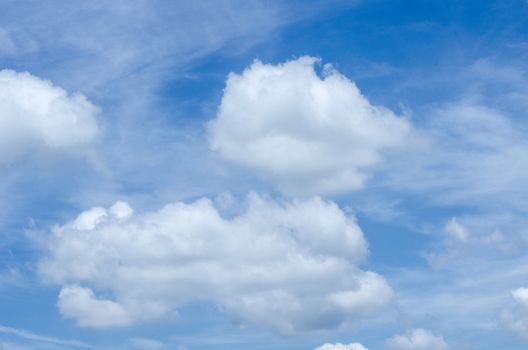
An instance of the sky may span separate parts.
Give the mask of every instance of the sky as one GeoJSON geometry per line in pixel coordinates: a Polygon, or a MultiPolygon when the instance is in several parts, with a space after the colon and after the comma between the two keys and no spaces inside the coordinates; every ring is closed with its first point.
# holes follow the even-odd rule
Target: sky
{"type": "Polygon", "coordinates": [[[0,350],[206,350],[210,349],[363,350],[527,349],[528,343],[528,143],[528,1],[430,0],[239,1],[235,0],[171,1],[166,0],[68,1],[0,0],[0,350]]]}

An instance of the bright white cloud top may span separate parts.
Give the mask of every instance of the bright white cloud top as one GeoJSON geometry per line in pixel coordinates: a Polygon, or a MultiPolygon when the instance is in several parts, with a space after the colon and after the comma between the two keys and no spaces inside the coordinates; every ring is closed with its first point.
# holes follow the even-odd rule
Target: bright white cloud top
{"type": "Polygon", "coordinates": [[[396,335],[390,338],[386,341],[386,345],[391,349],[400,350],[446,350],[450,348],[442,336],[436,335],[427,330],[418,328],[410,331],[404,335],[396,335]]]}
{"type": "Polygon", "coordinates": [[[67,317],[75,319],[80,326],[95,327],[120,326],[165,317],[176,311],[179,306],[192,301],[207,300],[217,303],[231,316],[242,323],[269,327],[281,333],[289,334],[301,331],[334,328],[348,321],[353,322],[376,313],[389,303],[393,293],[384,278],[374,272],[361,270],[359,266],[368,253],[367,243],[354,219],[346,215],[333,203],[317,198],[306,201],[276,201],[253,194],[248,197],[244,209],[236,215],[222,215],[211,200],[202,199],[190,204],[172,203],[155,212],[136,215],[126,203],[119,202],[110,208],[94,208],[82,213],[73,221],[54,228],[47,244],[48,258],[41,262],[40,271],[48,279],[63,286],[59,296],[59,309],[67,317]]]}
{"type": "Polygon", "coordinates": [[[18,157],[32,151],[69,151],[73,148],[84,145],[94,140],[98,133],[97,114],[99,109],[80,94],[69,94],[63,89],[28,73],[20,73],[10,70],[1,70],[0,75],[0,165],[12,162],[18,157]]]}
{"type": "Polygon", "coordinates": [[[328,194],[361,188],[368,178],[373,166],[381,161],[383,152],[403,145],[410,131],[410,124],[407,119],[397,116],[387,108],[372,105],[353,82],[329,66],[325,66],[321,77],[313,67],[319,60],[312,57],[301,58],[277,65],[264,64],[257,60],[240,75],[231,73],[228,78],[217,116],[209,125],[211,148],[235,163],[252,169],[275,181],[280,189],[289,194],[328,194]]]}
{"type": "Polygon", "coordinates": [[[369,350],[362,345],[362,344],[358,343],[354,343],[346,344],[338,343],[334,344],[326,343],[316,348],[315,350],[369,350]]]}

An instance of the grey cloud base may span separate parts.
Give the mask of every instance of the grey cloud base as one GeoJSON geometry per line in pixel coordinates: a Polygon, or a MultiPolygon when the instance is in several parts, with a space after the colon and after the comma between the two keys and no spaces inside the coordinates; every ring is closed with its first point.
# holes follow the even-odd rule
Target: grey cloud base
{"type": "Polygon", "coordinates": [[[386,281],[374,272],[361,270],[359,266],[369,252],[360,228],[353,218],[346,215],[333,203],[317,198],[305,201],[276,201],[253,194],[248,197],[243,211],[227,219],[210,199],[202,199],[190,204],[176,202],[150,213],[136,214],[126,203],[120,202],[108,209],[97,207],[81,213],[74,221],[55,227],[47,242],[48,257],[40,263],[40,272],[47,279],[63,286],[58,304],[64,316],[75,319],[80,326],[95,327],[121,326],[168,316],[183,304],[196,300],[208,300],[214,302],[239,322],[269,327],[283,334],[338,327],[345,322],[356,322],[381,310],[390,302],[393,293],[386,281]],[[100,292],[114,296],[108,300],[97,296],[100,292]]]}

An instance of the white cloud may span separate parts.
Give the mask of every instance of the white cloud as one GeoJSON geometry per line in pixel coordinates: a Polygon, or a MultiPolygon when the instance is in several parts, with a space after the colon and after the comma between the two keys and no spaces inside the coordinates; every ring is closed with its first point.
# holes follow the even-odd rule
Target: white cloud
{"type": "Polygon", "coordinates": [[[0,164],[8,163],[30,151],[69,151],[73,148],[84,145],[94,140],[98,132],[96,116],[99,110],[81,94],[70,95],[64,90],[48,81],[42,80],[28,73],[20,73],[10,70],[1,70],[0,75],[0,164]]]}
{"type": "Polygon", "coordinates": [[[407,350],[442,350],[450,348],[443,338],[442,336],[438,336],[425,329],[413,329],[405,335],[396,335],[388,339],[386,342],[387,347],[392,349],[407,350]]]}
{"type": "Polygon", "coordinates": [[[15,343],[9,342],[1,342],[0,345],[0,350],[35,350],[34,348],[26,347],[28,346],[20,345],[15,343]]]}
{"type": "Polygon", "coordinates": [[[59,295],[58,305],[61,312],[64,316],[76,319],[80,326],[93,327],[102,327],[127,325],[131,323],[131,319],[126,310],[121,305],[110,300],[105,300],[97,299],[91,289],[79,287],[80,286],[71,285],[62,288],[59,295]]]}
{"type": "Polygon", "coordinates": [[[457,239],[457,240],[464,241],[468,239],[470,235],[470,234],[466,227],[465,227],[459,223],[455,217],[454,217],[449,220],[444,229],[447,234],[457,239]]]}
{"type": "Polygon", "coordinates": [[[275,181],[281,190],[290,194],[323,194],[340,192],[361,188],[369,176],[372,167],[382,161],[382,152],[403,145],[410,131],[410,123],[404,118],[398,117],[388,109],[370,104],[354,83],[327,65],[321,78],[314,69],[314,64],[319,61],[312,57],[302,57],[279,65],[269,65],[256,61],[240,75],[230,73],[216,118],[209,124],[210,146],[231,161],[254,170],[275,181]]]}
{"type": "Polygon", "coordinates": [[[420,132],[430,142],[421,149],[417,149],[415,153],[409,152],[394,161],[383,175],[390,179],[386,184],[401,191],[413,191],[427,196],[427,200],[443,204],[470,205],[480,208],[502,210],[511,208],[527,210],[525,198],[528,191],[524,184],[528,176],[528,155],[525,151],[528,146],[528,139],[525,132],[526,126],[522,119],[507,111],[468,99],[449,104],[434,107],[429,112],[430,116],[420,132]]]}
{"type": "Polygon", "coordinates": [[[515,306],[511,309],[502,311],[500,319],[503,325],[504,325],[518,334],[524,338],[528,338],[528,288],[519,288],[512,291],[511,295],[515,302],[515,306]]]}
{"type": "Polygon", "coordinates": [[[519,288],[517,289],[512,291],[512,296],[515,301],[520,305],[528,308],[528,288],[519,288]]]}
{"type": "Polygon", "coordinates": [[[156,350],[163,349],[165,345],[161,342],[157,340],[145,338],[133,338],[128,341],[135,347],[135,348],[145,350],[156,350]]]}
{"type": "MultiPolygon", "coordinates": [[[[158,88],[158,83],[166,81],[169,69],[173,78],[175,67],[180,73],[183,66],[187,72],[186,64],[217,50],[232,46],[234,40],[237,46],[233,48],[239,52],[267,38],[270,33],[284,25],[310,17],[337,5],[335,1],[319,4],[308,4],[264,3],[260,1],[220,0],[200,2],[163,2],[133,1],[105,3],[91,2],[80,6],[56,0],[51,0],[44,4],[36,4],[30,8],[17,3],[5,7],[0,15],[0,21],[17,49],[13,55],[23,65],[35,71],[45,71],[46,75],[68,86],[82,86],[84,90],[94,94],[102,93],[107,98],[122,98],[125,89],[130,99],[141,99],[145,97],[145,85],[158,88]]],[[[127,100],[127,105],[135,103],[127,100]]]]}
{"type": "Polygon", "coordinates": [[[59,297],[59,308],[64,315],[75,318],[79,325],[92,327],[122,325],[167,316],[185,303],[196,300],[208,300],[216,303],[236,320],[268,327],[283,333],[338,327],[344,322],[353,322],[380,311],[391,299],[392,291],[382,276],[370,271],[362,271],[359,266],[369,252],[360,228],[353,218],[346,216],[335,204],[317,198],[306,201],[278,202],[253,194],[249,196],[244,208],[239,214],[223,217],[209,199],[202,199],[190,204],[172,203],[155,212],[129,215],[125,218],[112,209],[96,208],[82,213],[73,221],[54,228],[47,245],[49,257],[40,263],[40,271],[46,278],[64,286],[59,297]],[[79,226],[79,219],[87,216],[95,220],[81,220],[87,225],[79,226]]]}
{"type": "Polygon", "coordinates": [[[88,344],[72,339],[64,339],[52,337],[44,335],[37,334],[26,330],[9,327],[4,326],[0,325],[0,334],[4,334],[16,337],[24,340],[36,343],[48,343],[48,348],[50,344],[51,345],[56,347],[59,346],[59,347],[64,346],[70,348],[76,347],[83,348],[92,348],[92,346],[88,344]]]}
{"type": "Polygon", "coordinates": [[[327,343],[316,348],[315,350],[369,350],[362,345],[363,344],[357,343],[353,343],[347,344],[337,343],[333,344],[327,343]]]}

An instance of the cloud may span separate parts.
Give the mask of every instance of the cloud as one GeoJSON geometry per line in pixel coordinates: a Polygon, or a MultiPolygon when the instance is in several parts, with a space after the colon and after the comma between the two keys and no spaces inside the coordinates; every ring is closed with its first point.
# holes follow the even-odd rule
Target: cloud
{"type": "Polygon", "coordinates": [[[0,345],[0,350],[34,350],[34,348],[32,348],[14,343],[10,342],[1,342],[0,345]]]}
{"type": "Polygon", "coordinates": [[[128,341],[135,347],[135,348],[143,350],[156,350],[163,349],[165,345],[161,342],[157,340],[144,338],[133,338],[128,341]]]}
{"type": "Polygon", "coordinates": [[[217,50],[229,47],[234,51],[240,52],[263,40],[277,28],[336,7],[349,7],[354,5],[339,5],[337,1],[330,1],[324,4],[312,3],[295,4],[275,3],[271,4],[260,1],[207,0],[200,3],[188,2],[149,2],[137,0],[107,4],[91,2],[82,6],[57,0],[51,0],[45,4],[36,4],[29,8],[13,1],[0,15],[0,21],[5,29],[5,49],[21,66],[43,73],[66,86],[81,87],[88,93],[110,95],[105,98],[122,98],[125,91],[131,90],[126,97],[143,99],[146,87],[151,88],[181,73],[182,67],[217,50]]]}
{"type": "Polygon", "coordinates": [[[528,339],[528,288],[519,288],[512,291],[511,295],[515,302],[515,306],[509,310],[503,310],[500,317],[501,323],[507,327],[521,336],[528,339]]]}
{"type": "Polygon", "coordinates": [[[390,164],[387,171],[383,172],[383,176],[392,179],[385,184],[402,191],[423,194],[427,201],[443,204],[469,205],[479,208],[501,210],[513,208],[527,210],[525,198],[528,193],[524,184],[528,176],[528,156],[525,150],[528,146],[528,139],[523,131],[526,127],[524,121],[506,108],[489,107],[486,103],[469,99],[464,99],[452,103],[434,107],[427,112],[431,115],[418,132],[430,141],[421,149],[417,149],[415,153],[409,152],[402,157],[394,157],[394,162],[390,164]]]}
{"type": "Polygon", "coordinates": [[[470,235],[470,234],[466,227],[465,227],[459,223],[455,217],[452,217],[447,223],[444,229],[447,234],[457,239],[457,240],[464,241],[468,239],[470,235]]]}
{"type": "Polygon", "coordinates": [[[66,346],[70,348],[74,347],[85,348],[92,348],[92,346],[88,344],[72,339],[64,339],[37,334],[26,330],[9,327],[4,326],[0,325],[0,334],[5,334],[15,336],[15,337],[34,342],[45,343],[51,344],[55,346],[66,346]]]}
{"type": "Polygon", "coordinates": [[[449,349],[448,345],[445,341],[442,336],[433,335],[430,331],[423,329],[413,329],[405,335],[396,335],[386,340],[386,346],[392,349],[407,350],[440,350],[449,349]]]}
{"type": "Polygon", "coordinates": [[[325,65],[322,76],[317,74],[313,66],[319,61],[312,57],[302,57],[279,65],[264,64],[257,60],[240,75],[232,73],[227,80],[222,100],[216,117],[209,125],[209,139],[211,148],[232,162],[254,170],[275,182],[281,190],[289,194],[330,194],[362,188],[371,173],[373,166],[381,162],[383,152],[404,145],[410,130],[410,123],[404,118],[398,117],[388,109],[370,104],[352,81],[330,67],[325,65]]]}
{"type": "Polygon", "coordinates": [[[369,350],[359,343],[353,343],[347,344],[337,343],[333,344],[327,343],[316,348],[315,350],[369,350]]]}
{"type": "Polygon", "coordinates": [[[74,286],[66,286],[61,289],[59,296],[58,307],[63,315],[69,317],[76,319],[80,326],[92,327],[97,328],[102,327],[127,325],[131,323],[131,319],[126,310],[121,305],[110,300],[105,300],[97,299],[91,289],[74,286]]]}
{"type": "Polygon", "coordinates": [[[92,142],[97,135],[99,130],[96,117],[99,110],[81,94],[70,95],[60,87],[54,86],[51,82],[43,80],[28,73],[20,73],[10,70],[1,70],[0,75],[0,165],[9,163],[28,152],[57,151],[67,152],[92,142]]]}
{"type": "MultiPolygon", "coordinates": [[[[395,270],[390,277],[391,283],[396,290],[406,290],[399,295],[398,302],[415,323],[429,323],[431,315],[435,315],[435,327],[438,331],[457,329],[459,333],[472,333],[475,345],[479,339],[490,339],[489,334],[497,330],[496,321],[502,305],[507,304],[504,286],[511,288],[527,278],[528,274],[525,268],[527,195],[528,161],[525,150],[528,146],[524,114],[526,110],[526,69],[506,61],[485,73],[480,69],[464,80],[457,79],[458,89],[463,92],[447,103],[435,102],[428,107],[415,110],[423,124],[415,123],[415,129],[429,138],[430,142],[427,148],[418,150],[419,156],[409,152],[401,157],[392,157],[381,177],[400,178],[387,186],[400,194],[417,195],[422,206],[430,208],[421,215],[414,215],[408,212],[417,209],[400,207],[411,219],[409,225],[420,231],[437,232],[440,226],[430,214],[434,212],[440,214],[447,203],[457,216],[454,221],[466,231],[468,238],[464,241],[456,240],[456,225],[444,226],[444,232],[451,231],[452,240],[437,236],[441,241],[427,247],[434,252],[424,254],[431,265],[425,267],[414,266],[395,270]]],[[[503,311],[502,324],[511,328],[515,322],[523,319],[522,308],[513,307],[503,311]]],[[[431,82],[428,76],[418,89],[427,89],[431,82]]],[[[493,344],[500,349],[502,341],[494,340],[493,344]]],[[[458,231],[460,238],[466,236],[462,231],[458,231]]],[[[458,72],[468,69],[457,67],[458,72]]],[[[465,74],[448,74],[443,76],[465,74]]]]}
{"type": "Polygon", "coordinates": [[[136,214],[122,201],[109,209],[97,208],[81,213],[75,220],[54,228],[47,242],[48,257],[39,263],[40,272],[48,280],[63,285],[59,298],[59,309],[65,316],[73,317],[80,326],[97,327],[124,325],[168,316],[183,304],[198,300],[207,300],[216,303],[237,321],[269,327],[284,334],[320,329],[335,328],[346,322],[356,322],[383,309],[391,301],[392,291],[384,278],[374,272],[361,270],[359,266],[368,253],[367,244],[354,218],[347,216],[333,203],[317,198],[305,201],[274,201],[252,193],[238,214],[223,215],[210,199],[202,199],[190,204],[176,202],[150,213],[136,214]]]}

